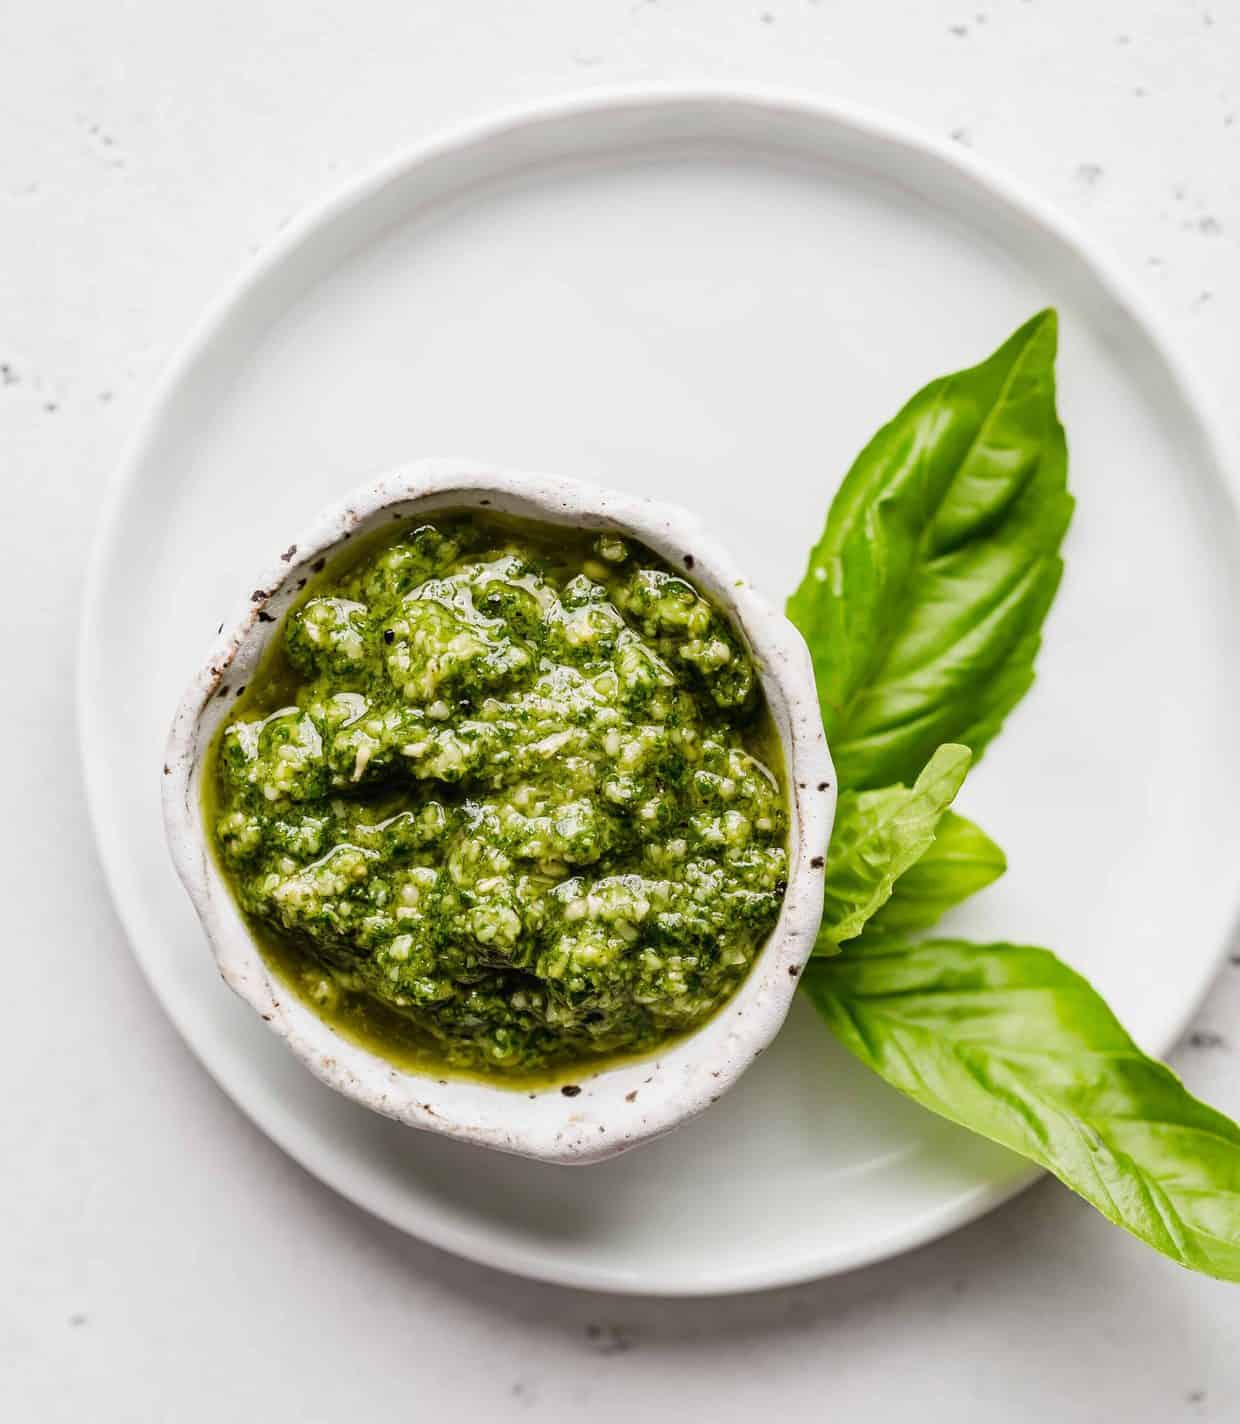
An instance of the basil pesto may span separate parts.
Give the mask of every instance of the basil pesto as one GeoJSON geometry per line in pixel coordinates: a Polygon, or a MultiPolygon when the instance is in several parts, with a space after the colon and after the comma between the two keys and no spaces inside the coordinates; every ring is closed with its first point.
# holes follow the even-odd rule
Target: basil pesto
{"type": "Polygon", "coordinates": [[[737,989],[778,916],[787,875],[785,798],[756,670],[728,621],[685,579],[631,540],[470,513],[399,526],[335,561],[286,619],[273,649],[215,737],[207,780],[207,812],[222,865],[270,960],[287,983],[340,1028],[400,1064],[528,1079],[650,1050],[702,1023],[737,989]]]}

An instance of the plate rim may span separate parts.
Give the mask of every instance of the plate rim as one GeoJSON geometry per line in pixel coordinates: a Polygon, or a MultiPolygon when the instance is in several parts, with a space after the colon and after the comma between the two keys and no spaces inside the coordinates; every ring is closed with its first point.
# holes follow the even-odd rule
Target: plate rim
{"type": "MultiPolygon", "coordinates": [[[[544,1257],[535,1249],[493,1240],[454,1223],[434,1222],[433,1234],[416,1229],[342,1172],[231,1090],[189,1024],[161,994],[155,959],[145,952],[117,869],[125,853],[105,836],[106,793],[99,773],[100,753],[93,745],[87,695],[94,681],[92,617],[127,502],[170,399],[224,330],[234,311],[252,297],[316,234],[425,164],[493,142],[514,131],[606,110],[667,110],[707,105],[772,111],[823,130],[844,129],[903,152],[915,162],[946,165],[1078,261],[1086,276],[1134,325],[1163,363],[1174,397],[1194,423],[1234,527],[1240,525],[1240,491],[1217,398],[1136,278],[1058,207],[990,161],[905,119],[854,102],[782,85],[663,81],[590,87],[500,108],[444,127],[390,154],[303,211],[212,299],[163,367],[104,491],[82,583],[75,664],[77,740],[88,818],[105,884],[132,955],[155,998],[199,1063],[235,1106],[297,1164],[348,1201],[403,1233],[464,1259],[526,1278],[610,1294],[684,1298],[722,1296],[800,1284],[888,1260],[945,1236],[1010,1200],[1046,1174],[1034,1166],[1001,1185],[983,1185],[879,1238],[847,1249],[821,1252],[792,1269],[743,1270],[707,1281],[688,1277],[644,1283],[615,1270],[544,1257]]],[[[1235,904],[1219,932],[1212,975],[1191,995],[1167,1040],[1151,1045],[1161,1055],[1175,1044],[1210,992],[1240,914],[1235,904]]]]}

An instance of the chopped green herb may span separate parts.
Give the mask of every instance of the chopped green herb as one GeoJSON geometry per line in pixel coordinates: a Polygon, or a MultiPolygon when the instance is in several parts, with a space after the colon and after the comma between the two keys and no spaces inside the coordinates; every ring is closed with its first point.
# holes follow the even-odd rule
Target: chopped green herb
{"type": "Polygon", "coordinates": [[[778,916],[787,873],[785,800],[755,669],[731,625],[688,581],[631,541],[469,514],[396,530],[325,575],[286,619],[277,647],[217,735],[210,808],[216,844],[239,901],[273,957],[315,1006],[394,1055],[440,1061],[462,1071],[528,1076],[649,1050],[703,1023],[737,988],[778,916]]]}

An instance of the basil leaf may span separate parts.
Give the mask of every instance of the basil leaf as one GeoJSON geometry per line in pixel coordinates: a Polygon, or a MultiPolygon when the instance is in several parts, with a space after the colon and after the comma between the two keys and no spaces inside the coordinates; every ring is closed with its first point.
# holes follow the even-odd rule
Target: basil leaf
{"type": "Polygon", "coordinates": [[[889,901],[898,878],[908,872],[933,844],[936,828],[962,783],[972,757],[967,747],[949,745],[938,748],[911,788],[898,786],[863,792],[845,791],[839,797],[825,873],[823,921],[815,948],[815,954],[836,954],[840,942],[859,935],[869,919],[889,901]]]}
{"type": "Polygon", "coordinates": [[[1073,509],[1066,487],[1066,444],[1055,406],[1056,315],[1046,310],[1021,327],[987,362],[928,384],[861,452],[832,503],[823,536],[811,554],[807,576],[788,602],[788,615],[805,636],[813,659],[824,722],[841,786],[864,789],[909,782],[939,744],[961,741],[978,756],[1031,683],[1041,627],[1062,573],[1058,551],[1073,509]]]}
{"type": "Polygon", "coordinates": [[[976,945],[950,939],[911,945],[879,944],[810,963],[801,980],[816,1006],[843,1044],[889,1083],[932,1110],[1043,1165],[1115,1223],[1187,1267],[1229,1280],[1240,1280],[1240,1126],[1193,1098],[1170,1070],[1142,1054],[1089,983],[1045,950],[1008,944],[976,945]]]}
{"type": "Polygon", "coordinates": [[[989,885],[1005,872],[1007,863],[1003,851],[975,824],[949,809],[938,822],[933,841],[925,853],[898,878],[889,901],[879,909],[867,927],[867,934],[905,934],[930,928],[945,913],[989,885]]]}

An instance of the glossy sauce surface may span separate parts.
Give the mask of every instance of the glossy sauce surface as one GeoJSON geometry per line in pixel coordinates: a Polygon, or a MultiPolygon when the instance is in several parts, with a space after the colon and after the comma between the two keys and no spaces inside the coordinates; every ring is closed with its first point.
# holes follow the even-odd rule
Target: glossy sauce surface
{"type": "Polygon", "coordinates": [[[215,737],[206,778],[204,810],[221,863],[269,961],[289,987],[343,1032],[403,1067],[529,1083],[650,1051],[703,1023],[737,989],[778,915],[787,876],[787,814],[776,739],[752,663],[732,626],[689,581],[632,540],[470,512],[399,525],[344,548],[286,617],[268,655],[215,737]]]}

